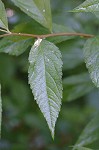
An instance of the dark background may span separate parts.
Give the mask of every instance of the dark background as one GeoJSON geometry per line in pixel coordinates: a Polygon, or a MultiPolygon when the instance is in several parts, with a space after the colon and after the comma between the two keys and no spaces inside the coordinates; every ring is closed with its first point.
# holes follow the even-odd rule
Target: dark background
{"type": "MultiPolygon", "coordinates": [[[[55,140],[53,141],[50,134],[47,124],[36,103],[34,100],[33,96],[28,84],[28,76],[27,72],[29,64],[28,63],[28,57],[30,48],[23,54],[17,57],[1,53],[0,56],[0,82],[2,86],[3,115],[2,122],[2,137],[0,141],[0,150],[69,150],[73,148],[69,147],[74,145],[80,134],[83,129],[90,120],[94,113],[98,110],[99,106],[99,91],[95,88],[85,95],[78,98],[73,101],[69,102],[66,98],[66,94],[71,93],[73,98],[75,96],[75,92],[72,89],[72,87],[69,87],[68,91],[64,90],[63,104],[61,110],[56,126],[55,136],[55,140]]],[[[77,32],[82,32],[92,34],[96,34],[99,32],[99,28],[98,26],[99,22],[93,14],[88,13],[78,14],[73,14],[66,11],[71,10],[76,7],[84,1],[82,0],[51,0],[51,4],[52,12],[53,22],[67,26],[71,27],[73,29],[77,32]]],[[[63,78],[70,77],[68,76],[84,73],[82,72],[87,72],[83,58],[82,50],[85,39],[81,38],[75,38],[77,39],[68,40],[57,45],[62,52],[63,56],[63,78]],[[66,49],[65,53],[63,49],[66,49]]],[[[6,8],[9,22],[9,28],[12,29],[17,25],[21,23],[31,22],[31,18],[26,15],[22,12],[16,7],[14,5],[10,0],[3,0],[6,8]]],[[[25,32],[33,30],[35,33],[39,32],[39,28],[34,26],[30,28],[26,28],[25,32]]]]}

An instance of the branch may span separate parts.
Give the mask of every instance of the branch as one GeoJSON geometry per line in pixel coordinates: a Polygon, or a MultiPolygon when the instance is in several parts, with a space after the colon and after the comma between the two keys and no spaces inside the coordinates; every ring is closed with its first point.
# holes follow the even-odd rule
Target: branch
{"type": "Polygon", "coordinates": [[[35,38],[41,38],[41,39],[49,37],[62,36],[78,36],[86,38],[90,38],[95,36],[94,35],[81,33],[56,33],[41,35],[30,34],[22,33],[9,33],[1,35],[0,36],[0,37],[13,36],[21,36],[35,38]]]}

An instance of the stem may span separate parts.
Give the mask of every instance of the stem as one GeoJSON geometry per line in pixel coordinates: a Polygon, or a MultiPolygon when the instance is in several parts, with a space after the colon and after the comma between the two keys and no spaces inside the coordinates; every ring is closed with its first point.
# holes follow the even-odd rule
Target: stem
{"type": "Polygon", "coordinates": [[[0,36],[0,37],[13,36],[22,36],[36,38],[42,38],[40,39],[49,37],[62,36],[78,36],[88,38],[94,37],[94,35],[81,33],[56,33],[41,35],[30,34],[22,33],[9,33],[1,35],[0,36]]]}

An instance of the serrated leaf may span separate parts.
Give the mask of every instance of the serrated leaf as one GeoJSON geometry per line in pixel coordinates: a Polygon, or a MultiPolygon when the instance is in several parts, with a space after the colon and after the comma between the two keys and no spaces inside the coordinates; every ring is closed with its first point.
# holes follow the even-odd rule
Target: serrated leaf
{"type": "Polygon", "coordinates": [[[45,40],[42,40],[40,39],[36,41],[30,52],[29,59],[30,64],[29,71],[29,83],[31,87],[34,97],[42,112],[48,124],[49,128],[51,131],[52,137],[54,137],[54,130],[56,121],[60,110],[62,94],[62,67],[61,54],[58,48],[52,43],[45,40]]]}
{"type": "Polygon", "coordinates": [[[86,65],[86,66],[88,69],[92,80],[94,84],[98,87],[99,87],[99,37],[93,37],[95,38],[88,39],[85,44],[84,47],[84,54],[86,65]]]}
{"type": "Polygon", "coordinates": [[[84,130],[80,136],[76,144],[75,145],[73,150],[77,149],[76,148],[76,147],[80,147],[88,145],[98,140],[99,142],[99,113],[97,113],[95,117],[91,120],[85,128],[84,130]]]}
{"type": "Polygon", "coordinates": [[[76,99],[82,96],[83,96],[92,90],[94,87],[92,84],[92,83],[87,73],[82,73],[82,74],[71,76],[63,79],[63,88],[64,86],[63,95],[64,101],[71,101],[76,99]]]}
{"type": "Polygon", "coordinates": [[[73,10],[73,12],[91,12],[95,14],[97,16],[98,16],[99,19],[98,13],[99,15],[99,0],[87,0],[84,2],[83,3],[73,10]]]}
{"type": "Polygon", "coordinates": [[[8,23],[5,9],[4,5],[1,0],[0,1],[0,27],[4,28],[4,29],[8,30],[8,23]]]}
{"type": "Polygon", "coordinates": [[[38,22],[42,25],[47,28],[51,31],[52,29],[52,22],[51,11],[50,4],[50,0],[28,0],[30,1],[24,0],[12,0],[12,2],[14,2],[17,7],[18,7],[24,12],[38,22]]]}
{"type": "Polygon", "coordinates": [[[1,128],[2,116],[2,106],[1,93],[1,84],[0,86],[0,138],[1,136],[1,128]]]}

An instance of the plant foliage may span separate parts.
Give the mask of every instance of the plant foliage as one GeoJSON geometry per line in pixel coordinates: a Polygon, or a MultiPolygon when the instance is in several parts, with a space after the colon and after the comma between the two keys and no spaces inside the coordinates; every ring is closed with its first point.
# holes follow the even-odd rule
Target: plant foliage
{"type": "Polygon", "coordinates": [[[47,122],[52,134],[52,137],[54,137],[54,131],[56,120],[58,116],[60,109],[62,94],[62,66],[61,55],[59,49],[53,44],[45,40],[39,39],[34,43],[34,45],[31,50],[29,56],[30,67],[29,68],[29,83],[31,87],[34,97],[42,112],[47,121],[47,122]]]}
{"type": "Polygon", "coordinates": [[[84,46],[84,54],[86,65],[90,73],[91,77],[92,80],[97,87],[99,87],[99,73],[98,75],[99,69],[99,62],[98,58],[99,46],[99,37],[95,37],[93,38],[92,38],[86,41],[86,42],[84,46]]]}
{"type": "Polygon", "coordinates": [[[46,0],[46,1],[44,0],[40,1],[42,0],[35,1],[37,0],[30,0],[29,2],[25,0],[26,1],[22,0],[12,0],[12,2],[14,2],[16,6],[17,6],[28,15],[34,19],[42,25],[47,28],[51,31],[52,29],[52,24],[51,11],[50,4],[50,0],[46,0]]]}
{"type": "Polygon", "coordinates": [[[86,1],[76,8],[75,7],[74,12],[89,12],[94,13],[99,19],[99,0],[86,0],[86,1]]]}
{"type": "Polygon", "coordinates": [[[79,138],[76,144],[74,150],[76,147],[80,148],[80,147],[88,145],[94,142],[94,141],[98,141],[99,139],[99,113],[97,114],[96,115],[96,116],[91,120],[82,133],[79,138]]]}
{"type": "MultiPolygon", "coordinates": [[[[61,8],[62,5],[63,9],[66,3],[66,10],[73,2],[67,1],[63,4],[61,0],[56,1],[44,0],[11,0],[11,2],[4,1],[5,5],[4,7],[3,0],[0,0],[0,37],[4,37],[0,39],[0,53],[6,53],[10,54],[9,58],[5,54],[0,54],[0,82],[3,86],[4,94],[2,94],[4,99],[5,111],[4,115],[5,115],[4,121],[10,120],[8,125],[3,127],[7,133],[8,130],[16,131],[22,127],[22,131],[24,130],[22,126],[25,122],[25,127],[30,127],[31,129],[33,124],[36,128],[36,135],[40,129],[46,131],[44,124],[41,118],[37,118],[37,113],[36,115],[32,113],[31,103],[29,105],[29,99],[31,99],[31,92],[25,82],[27,73],[28,71],[28,82],[32,91],[34,98],[46,120],[52,136],[54,138],[55,125],[59,114],[62,102],[62,96],[63,99],[62,120],[58,127],[62,126],[59,136],[64,140],[59,145],[71,139],[71,138],[75,140],[72,142],[73,150],[91,150],[99,146],[97,142],[99,139],[99,113],[95,114],[95,117],[88,124],[85,128],[75,144],[76,138],[70,132],[70,139],[66,137],[70,129],[75,130],[74,133],[79,131],[78,126],[75,125],[75,121],[82,128],[82,124],[88,120],[89,114],[91,115],[98,106],[99,102],[93,101],[97,97],[98,93],[96,89],[99,85],[99,37],[97,33],[98,20],[94,19],[94,17],[90,15],[88,19],[87,17],[81,19],[78,14],[74,13],[73,17],[69,12],[64,20],[63,15],[63,11],[56,11],[57,7],[61,8]],[[7,4],[9,8],[9,3],[15,10],[4,9],[7,4]],[[80,32],[85,31],[92,32],[92,34],[77,33],[78,30],[80,32]],[[63,67],[63,88],[62,85],[62,65],[63,67]],[[76,102],[71,102],[71,109],[69,101],[79,100],[76,102]],[[11,123],[11,119],[15,119],[15,124],[11,123]],[[8,29],[8,21],[11,26],[8,29]],[[59,22],[54,24],[53,20],[59,22]],[[19,56],[18,59],[12,55],[19,56]],[[10,101],[10,96],[14,101],[10,101]],[[16,118],[20,118],[20,123],[16,118]],[[62,19],[65,22],[63,26],[62,19]],[[15,29],[11,29],[13,25],[15,29]],[[84,37],[90,38],[86,40],[84,37]],[[96,107],[94,109],[93,102],[96,107]],[[68,125],[71,121],[71,126],[68,125]],[[90,103],[88,99],[90,96],[90,103]],[[66,105],[63,103],[68,102],[66,105]],[[84,25],[85,29],[82,29],[84,25]],[[79,35],[79,38],[75,37],[79,35]],[[27,57],[29,52],[29,58],[27,57]],[[13,128],[14,124],[16,128],[13,128]],[[13,21],[17,20],[16,23],[13,21]]],[[[99,19],[99,0],[87,0],[70,12],[89,12],[95,14],[99,19]]],[[[12,136],[22,142],[28,141],[32,141],[34,137],[30,133],[31,139],[23,138],[22,134],[18,139],[14,131],[12,136]]],[[[23,147],[17,147],[17,143],[14,147],[8,146],[8,149],[36,149],[34,145],[27,147],[23,144],[23,147]]],[[[0,86],[0,132],[1,130],[2,111],[1,92],[1,84],[0,86]]],[[[35,143],[41,142],[40,138],[35,139],[35,143]]],[[[50,147],[49,150],[55,149],[50,147]]],[[[44,149],[42,145],[40,149],[44,149]]],[[[58,150],[57,147],[54,148],[58,150]]]]}
{"type": "Polygon", "coordinates": [[[1,0],[0,1],[0,27],[4,28],[4,29],[8,30],[8,23],[6,14],[4,5],[1,0]]]}

